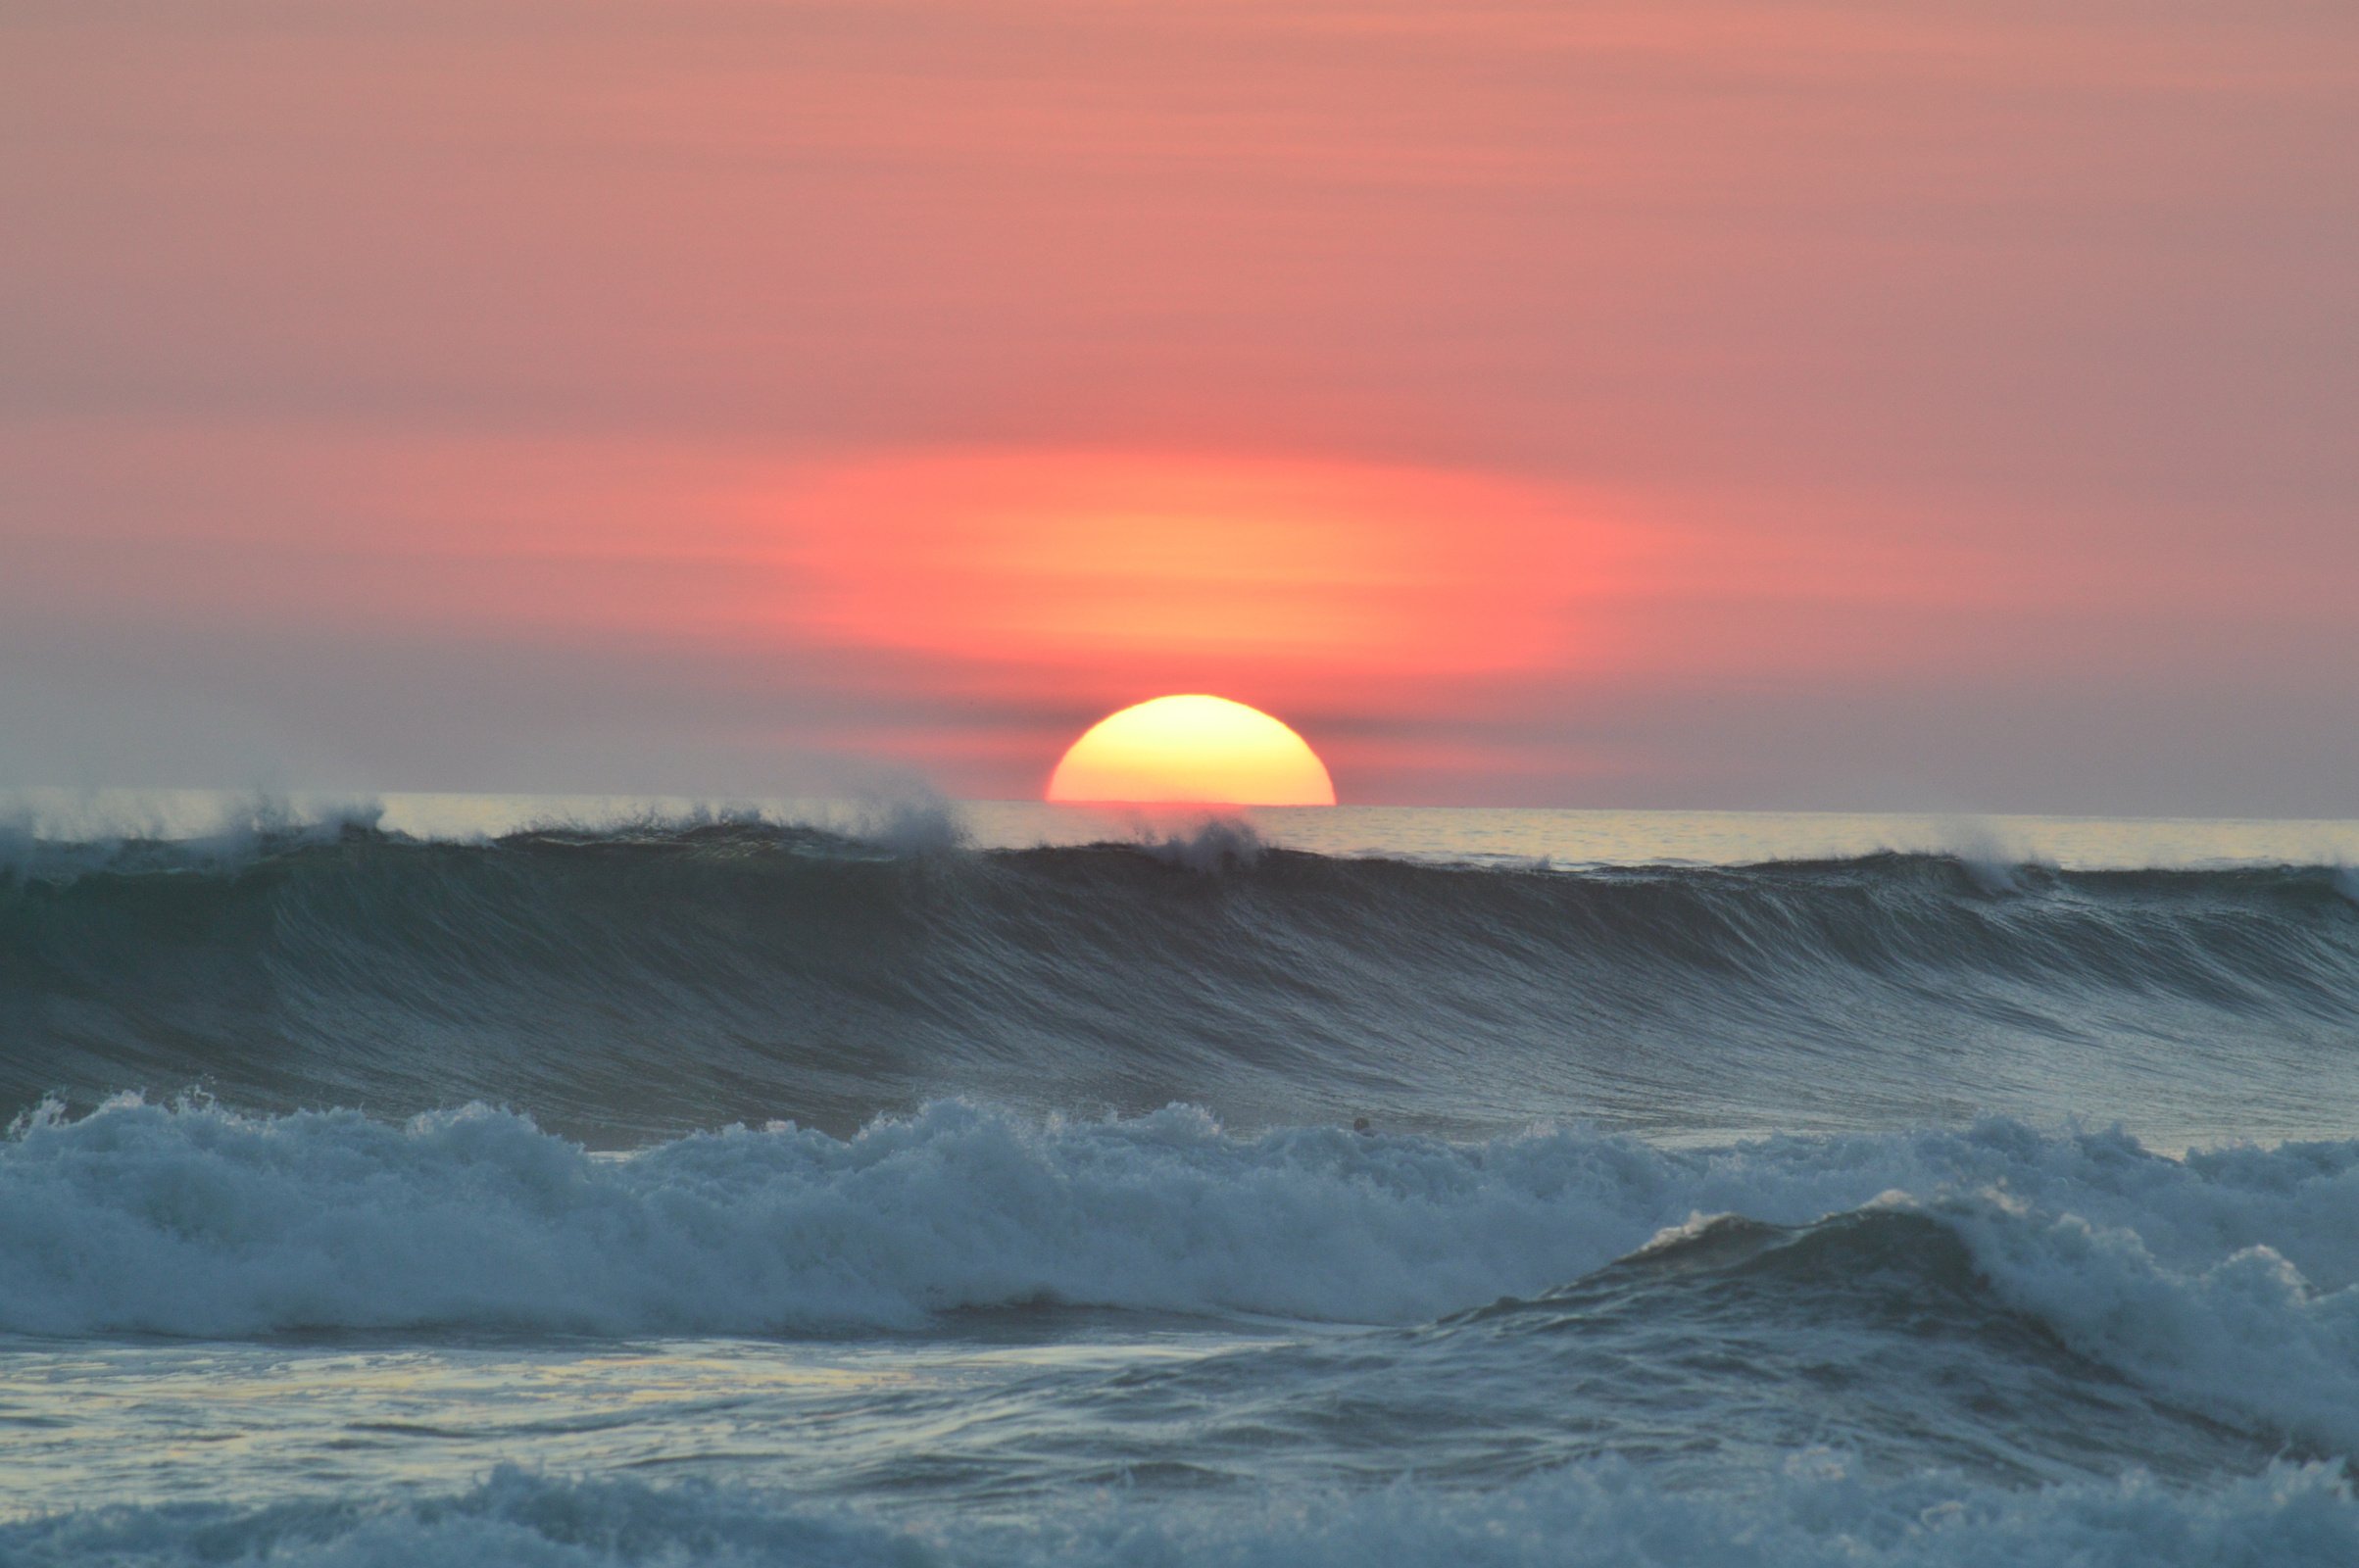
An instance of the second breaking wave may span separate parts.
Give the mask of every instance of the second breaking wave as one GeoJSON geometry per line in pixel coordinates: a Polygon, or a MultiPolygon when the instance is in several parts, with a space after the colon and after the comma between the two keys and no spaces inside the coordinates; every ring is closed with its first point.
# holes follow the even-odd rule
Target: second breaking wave
{"type": "MultiPolygon", "coordinates": [[[[845,1139],[794,1128],[699,1135],[602,1159],[509,1113],[473,1108],[392,1125],[346,1112],[270,1117],[121,1101],[80,1119],[45,1110],[0,1142],[0,1334],[244,1336],[300,1330],[491,1331],[614,1335],[913,1331],[962,1311],[1059,1307],[1393,1326],[1355,1341],[1264,1352],[1265,1372],[1311,1394],[1334,1382],[1415,1410],[1545,1355],[1590,1355],[1627,1317],[1659,1380],[1681,1366],[1664,1337],[1685,1324],[1717,1356],[1731,1313],[1757,1343],[1750,1381],[1775,1375],[1770,1344],[1792,1345],[1805,1385],[1825,1317],[1855,1363],[1881,1339],[1945,1355],[2047,1366],[2051,1383],[2089,1385],[2089,1363],[2212,1416],[2326,1451],[2359,1448],[2359,1255],[2348,1220],[2359,1189],[2359,1144],[2343,1142],[2163,1158],[2120,1134],[2048,1135],[2000,1119],[1963,1131],[1784,1139],[1709,1152],[1668,1152],[1632,1139],[1560,1129],[1470,1144],[1313,1128],[1232,1135],[1199,1110],[1095,1122],[1044,1121],[950,1102],[845,1139]]],[[[1886,1390],[1943,1384],[1913,1361],[1886,1390]]],[[[1549,1390],[1580,1381],[1576,1365],[1550,1373],[1549,1390]]]]}

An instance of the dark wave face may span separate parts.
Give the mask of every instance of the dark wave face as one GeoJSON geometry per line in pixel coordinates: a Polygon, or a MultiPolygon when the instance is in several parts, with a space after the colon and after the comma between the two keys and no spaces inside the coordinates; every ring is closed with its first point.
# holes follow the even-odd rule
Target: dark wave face
{"type": "MultiPolygon", "coordinates": [[[[1891,1478],[1933,1469],[2010,1487],[2117,1474],[2126,1463],[2183,1483],[2252,1471],[2308,1446],[2244,1411],[2208,1411],[2177,1391],[2147,1386],[2076,1348],[2043,1317],[2013,1305],[1979,1266],[1965,1234],[1931,1213],[1857,1209],[1800,1228],[1723,1216],[1535,1298],[1506,1300],[1413,1329],[1346,1335],[1072,1383],[1052,1414],[1014,1435],[1049,1483],[1058,1463],[1120,1461],[1142,1472],[1193,1467],[1205,1480],[1300,1468],[1304,1485],[1387,1478],[1409,1451],[1428,1486],[1488,1486],[1602,1459],[1642,1463],[1662,1485],[1721,1490],[1777,1474],[1784,1456],[1822,1447],[1859,1456],[1863,1473],[1891,1478]]],[[[1007,1445],[1010,1432],[987,1428],[968,1440],[974,1450],[1007,1445]]]]}
{"type": "Polygon", "coordinates": [[[2359,1111],[2359,914],[2347,874],[2330,869],[2071,872],[1907,855],[1740,867],[1560,871],[1330,858],[1271,849],[1222,828],[1182,846],[897,853],[808,829],[730,824],[434,844],[354,829],[216,863],[170,845],[42,846],[0,883],[0,1108],[198,1088],[258,1110],[344,1104],[390,1115],[485,1099],[608,1147],[729,1121],[784,1118],[837,1130],[948,1094],[1036,1109],[1141,1110],[1181,1099],[1246,1126],[1372,1118],[1380,1127],[1474,1134],[1554,1117],[1677,1136],[1902,1126],[1995,1109],[2042,1117],[2089,1109],[2168,1141],[2340,1129],[2359,1111]]]}

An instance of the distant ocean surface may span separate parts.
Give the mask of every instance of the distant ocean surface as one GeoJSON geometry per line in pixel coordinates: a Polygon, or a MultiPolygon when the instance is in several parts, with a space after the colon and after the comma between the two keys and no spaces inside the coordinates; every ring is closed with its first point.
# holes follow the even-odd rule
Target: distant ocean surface
{"type": "Polygon", "coordinates": [[[411,796],[357,803],[50,794],[0,803],[0,1563],[535,1564],[2342,1564],[2359,1547],[2359,824],[1380,808],[1142,815],[1002,804],[641,801],[411,796]]]}

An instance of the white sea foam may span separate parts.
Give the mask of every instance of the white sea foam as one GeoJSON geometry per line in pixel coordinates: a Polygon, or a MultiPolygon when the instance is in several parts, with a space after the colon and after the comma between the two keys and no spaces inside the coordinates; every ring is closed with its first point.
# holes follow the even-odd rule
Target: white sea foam
{"type": "Polygon", "coordinates": [[[861,801],[849,826],[852,837],[899,855],[941,855],[965,847],[971,838],[967,824],[957,804],[934,794],[911,794],[877,796],[861,801]]]}
{"type": "Polygon", "coordinates": [[[475,1107],[389,1125],[349,1111],[262,1117],[123,1100],[78,1120],[46,1110],[0,1143],[0,1330],[63,1336],[122,1331],[236,1336],[305,1327],[408,1329],[465,1326],[612,1333],[913,1328],[940,1310],[1045,1301],[1180,1312],[1250,1312],[1343,1322],[1407,1323],[1580,1278],[1697,1211],[1794,1224],[1876,1201],[1916,1205],[1956,1225],[2004,1298],[2040,1316],[2078,1349],[2194,1402],[2350,1451],[2359,1442],[2359,1143],[2235,1150],[2170,1161],[2117,1133],[2051,1136],[1997,1119],[1968,1131],[1769,1141],[1710,1153],[1665,1152],[1627,1138],[1557,1129],[1472,1145],[1310,1128],[1237,1138],[1190,1108],[1127,1120],[1040,1122],[955,1102],[840,1140],[803,1129],[735,1130],[681,1139],[622,1159],[598,1158],[514,1115],[475,1107]]]}
{"type": "Polygon", "coordinates": [[[1180,1504],[1146,1504],[1111,1495],[1067,1504],[1019,1527],[927,1518],[893,1520],[745,1489],[554,1480],[507,1468],[467,1493],[411,1500],[346,1499],[247,1510],[186,1506],[67,1513],[0,1529],[0,1555],[26,1568],[103,1561],[129,1567],[266,1562],[285,1568],[600,1568],[617,1564],[828,1565],[832,1568],[1017,1568],[1040,1563],[1154,1568],[1188,1562],[1243,1568],[1359,1568],[1368,1563],[1462,1568],[2149,1568],[2177,1564],[2268,1563],[2273,1568],[2342,1568],[2359,1557],[2359,1504],[2331,1466],[2285,1467],[2204,1491],[2170,1490],[2139,1478],[2016,1492],[1931,1476],[1896,1485],[1862,1483],[1834,1455],[1805,1455],[1757,1498],[1667,1492],[1624,1464],[1584,1466],[1482,1494],[1448,1494],[1406,1485],[1353,1494],[1259,1498],[1232,1494],[1180,1504]]]}
{"type": "Polygon", "coordinates": [[[70,880],[92,873],[156,867],[233,874],[268,855],[310,845],[331,844],[353,832],[375,833],[386,808],[373,798],[318,796],[297,800],[256,792],[243,796],[205,797],[196,803],[207,814],[197,817],[188,799],[168,803],[133,796],[87,804],[74,814],[36,810],[28,800],[12,800],[0,811],[0,885],[11,879],[70,880]]]}
{"type": "Polygon", "coordinates": [[[1212,872],[1236,866],[1249,867],[1256,863],[1267,848],[1255,826],[1239,815],[1206,814],[1189,817],[1178,823],[1141,818],[1133,824],[1132,840],[1160,862],[1194,871],[1212,872]]]}

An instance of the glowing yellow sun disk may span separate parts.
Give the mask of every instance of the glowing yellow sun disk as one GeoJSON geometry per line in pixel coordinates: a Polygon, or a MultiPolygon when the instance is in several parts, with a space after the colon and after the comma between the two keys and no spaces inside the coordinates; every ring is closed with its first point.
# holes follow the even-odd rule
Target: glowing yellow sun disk
{"type": "Polygon", "coordinates": [[[1160,697],[1120,710],[1094,725],[1068,749],[1050,781],[1046,798],[1053,802],[1095,803],[1253,805],[1334,805],[1335,793],[1326,767],[1302,738],[1281,721],[1249,706],[1206,694],[1160,697]]]}

